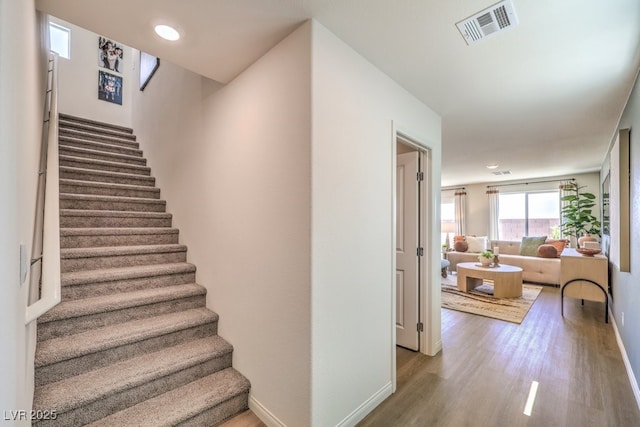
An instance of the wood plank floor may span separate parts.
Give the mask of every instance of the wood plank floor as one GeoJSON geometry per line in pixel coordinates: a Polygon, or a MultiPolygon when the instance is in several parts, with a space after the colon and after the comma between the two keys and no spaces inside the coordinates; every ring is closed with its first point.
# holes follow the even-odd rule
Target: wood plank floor
{"type": "Polygon", "coordinates": [[[612,326],[604,323],[604,304],[587,302],[582,307],[579,300],[565,298],[565,318],[560,316],[560,294],[557,288],[545,287],[523,322],[519,325],[450,310],[442,309],[443,351],[433,358],[398,347],[397,353],[398,381],[397,392],[387,399],[361,422],[358,426],[581,426],[640,426],[640,414],[623,363],[612,326]],[[537,381],[539,386],[531,417],[523,414],[532,381],[537,381]]]}

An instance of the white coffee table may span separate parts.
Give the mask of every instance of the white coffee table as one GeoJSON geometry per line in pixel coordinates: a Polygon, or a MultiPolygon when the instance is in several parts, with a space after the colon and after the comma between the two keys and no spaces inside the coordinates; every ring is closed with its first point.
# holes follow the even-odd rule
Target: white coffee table
{"type": "Polygon", "coordinates": [[[514,266],[502,264],[496,267],[482,267],[479,263],[469,262],[457,264],[457,284],[460,291],[468,292],[483,284],[483,280],[491,280],[494,284],[494,297],[499,298],[509,298],[520,297],[522,294],[522,268],[514,266]]]}

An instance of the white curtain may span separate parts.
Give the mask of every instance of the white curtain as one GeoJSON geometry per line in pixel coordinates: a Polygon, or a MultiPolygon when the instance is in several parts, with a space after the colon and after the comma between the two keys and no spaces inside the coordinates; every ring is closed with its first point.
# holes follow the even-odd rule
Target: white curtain
{"type": "Polygon", "coordinates": [[[466,235],[466,193],[465,189],[460,189],[455,191],[454,198],[455,213],[456,235],[466,235]]]}
{"type": "Polygon", "coordinates": [[[487,191],[489,208],[489,238],[492,242],[499,239],[499,190],[495,187],[489,187],[487,191]]]}

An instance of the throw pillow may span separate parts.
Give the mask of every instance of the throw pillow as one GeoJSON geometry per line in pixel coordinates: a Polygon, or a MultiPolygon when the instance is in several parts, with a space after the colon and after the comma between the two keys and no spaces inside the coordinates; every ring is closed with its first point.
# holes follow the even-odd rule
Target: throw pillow
{"type": "Polygon", "coordinates": [[[453,237],[453,241],[454,243],[460,241],[464,241],[466,240],[465,236],[461,235],[454,235],[453,237]]]}
{"type": "Polygon", "coordinates": [[[476,238],[478,237],[467,236],[466,238],[466,242],[468,245],[468,252],[481,253],[484,249],[485,251],[484,241],[481,239],[476,238]]]}
{"type": "Polygon", "coordinates": [[[554,246],[557,251],[557,255],[559,258],[561,254],[564,249],[568,244],[568,240],[561,240],[547,239],[545,243],[545,244],[549,244],[554,246]]]}
{"type": "Polygon", "coordinates": [[[522,240],[520,248],[520,255],[536,257],[537,255],[537,251],[539,246],[545,243],[547,236],[535,237],[530,237],[524,236],[522,240]]]}
{"type": "Polygon", "coordinates": [[[482,251],[491,249],[489,245],[489,240],[488,236],[476,236],[476,240],[477,238],[480,242],[482,246],[482,251]]]}
{"type": "Polygon", "coordinates": [[[555,246],[551,244],[543,244],[538,247],[537,251],[537,255],[540,257],[545,258],[557,258],[558,256],[558,252],[555,246]]]}
{"type": "Polygon", "coordinates": [[[467,242],[463,240],[459,240],[454,243],[454,250],[458,252],[466,252],[468,249],[468,244],[467,242]]]}

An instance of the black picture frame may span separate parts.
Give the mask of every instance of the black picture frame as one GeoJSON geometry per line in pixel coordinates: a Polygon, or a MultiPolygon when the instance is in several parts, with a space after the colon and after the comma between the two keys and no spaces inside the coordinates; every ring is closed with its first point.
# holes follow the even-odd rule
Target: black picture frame
{"type": "Polygon", "coordinates": [[[123,81],[123,77],[100,70],[98,71],[98,99],[112,103],[122,105],[123,81]]]}
{"type": "Polygon", "coordinates": [[[139,85],[140,91],[144,91],[147,85],[159,67],[160,63],[160,59],[159,58],[142,51],[140,51],[139,72],[139,85]]]}

